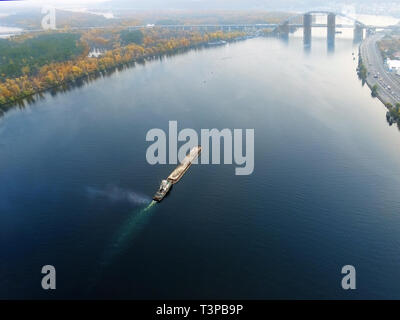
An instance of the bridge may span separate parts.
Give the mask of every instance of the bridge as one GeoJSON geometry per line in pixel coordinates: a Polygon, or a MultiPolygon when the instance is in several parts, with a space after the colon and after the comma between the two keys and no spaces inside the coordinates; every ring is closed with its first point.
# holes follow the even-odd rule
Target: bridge
{"type": "MultiPolygon", "coordinates": [[[[302,14],[294,15],[277,24],[241,24],[219,25],[155,25],[155,27],[174,29],[191,30],[225,30],[229,31],[236,30],[247,31],[265,29],[273,29],[274,33],[283,38],[288,38],[291,31],[299,28],[303,28],[303,32],[304,44],[307,45],[311,44],[312,28],[327,28],[327,40],[329,45],[334,44],[335,39],[336,29],[346,28],[350,28],[354,29],[354,41],[359,42],[363,41],[365,29],[368,32],[375,31],[377,28],[382,29],[391,29],[396,26],[379,26],[367,25],[356,19],[345,14],[336,12],[320,10],[314,10],[302,14]],[[313,18],[317,15],[326,15],[327,18],[326,23],[314,23],[313,18]],[[336,23],[337,16],[350,22],[344,23],[336,23]]],[[[134,28],[141,28],[139,26],[134,28]]]]}
{"type": "Polygon", "coordinates": [[[333,45],[335,40],[336,28],[354,28],[354,42],[362,42],[364,35],[364,30],[375,30],[377,26],[368,26],[356,19],[345,14],[328,11],[310,11],[303,14],[290,17],[278,25],[276,30],[279,35],[284,38],[288,38],[291,28],[303,28],[303,37],[305,46],[311,44],[312,27],[320,27],[327,28],[327,37],[328,45],[333,45]],[[326,15],[327,19],[326,24],[313,24],[313,15],[326,15]],[[338,16],[351,21],[351,24],[336,24],[336,18],[338,16]],[[293,21],[299,22],[297,21],[302,19],[302,23],[293,23],[293,21]]]}
{"type": "MultiPolygon", "coordinates": [[[[312,28],[327,28],[327,35],[328,45],[334,44],[336,31],[337,28],[354,28],[354,42],[362,42],[364,35],[364,30],[373,31],[377,29],[387,29],[400,28],[397,26],[377,26],[367,25],[347,15],[339,12],[323,11],[309,11],[305,13],[291,16],[285,20],[277,24],[208,24],[188,25],[184,24],[178,25],[143,25],[127,26],[127,30],[133,30],[149,28],[159,28],[175,30],[190,30],[213,31],[221,30],[226,31],[232,31],[236,30],[249,32],[266,29],[272,29],[273,33],[284,39],[288,39],[291,31],[301,28],[303,28],[303,34],[304,44],[307,46],[311,44],[312,28]],[[317,15],[327,15],[326,23],[315,23],[313,18],[317,15]],[[336,17],[340,17],[352,23],[336,23],[336,17]]],[[[73,27],[68,30],[78,30],[105,29],[109,27],[73,27]]],[[[42,32],[45,30],[24,30],[18,33],[35,32],[42,32]]]]}
{"type": "MultiPolygon", "coordinates": [[[[277,24],[252,24],[198,25],[153,25],[157,28],[164,28],[176,30],[193,30],[214,31],[218,30],[231,31],[235,30],[246,31],[255,31],[265,29],[272,29],[273,33],[284,39],[288,39],[290,32],[303,27],[303,34],[304,44],[307,46],[311,44],[312,32],[312,28],[326,28],[328,45],[334,45],[336,29],[349,28],[354,29],[354,42],[361,42],[364,37],[364,31],[371,32],[375,31],[377,28],[382,29],[391,29],[397,26],[379,26],[367,25],[356,19],[345,14],[336,12],[320,10],[319,11],[315,10],[300,14],[291,16],[285,20],[277,24]],[[326,15],[326,23],[315,23],[314,16],[320,16],[322,15],[326,15]],[[338,16],[348,22],[342,23],[337,23],[336,19],[338,16]]],[[[135,26],[128,28],[132,29],[138,29],[150,26],[135,26]]]]}

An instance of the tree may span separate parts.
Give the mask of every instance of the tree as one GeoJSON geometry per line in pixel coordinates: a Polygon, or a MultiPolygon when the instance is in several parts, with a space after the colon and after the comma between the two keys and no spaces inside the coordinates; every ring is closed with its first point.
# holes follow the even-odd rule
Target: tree
{"type": "Polygon", "coordinates": [[[30,36],[24,35],[14,41],[0,39],[0,105],[18,100],[34,93],[78,78],[101,70],[105,70],[146,57],[175,52],[179,49],[191,47],[206,43],[211,39],[223,39],[227,40],[242,36],[245,33],[237,32],[224,32],[204,33],[197,31],[150,29],[131,31],[121,31],[117,28],[109,30],[92,30],[81,33],[55,33],[36,36],[30,36]],[[90,44],[107,44],[110,49],[98,57],[87,57],[90,49],[90,44]],[[119,44],[124,41],[129,43],[123,46],[119,44]]]}
{"type": "Polygon", "coordinates": [[[378,87],[376,83],[372,88],[372,89],[371,93],[372,97],[377,97],[378,91],[378,87]]]}
{"type": "Polygon", "coordinates": [[[358,73],[359,76],[362,80],[366,80],[367,76],[367,70],[364,64],[362,62],[359,66],[358,73]]]}
{"type": "Polygon", "coordinates": [[[129,31],[125,30],[121,32],[120,37],[121,41],[123,45],[134,43],[139,45],[143,43],[143,37],[144,39],[143,33],[139,30],[129,31]]]}

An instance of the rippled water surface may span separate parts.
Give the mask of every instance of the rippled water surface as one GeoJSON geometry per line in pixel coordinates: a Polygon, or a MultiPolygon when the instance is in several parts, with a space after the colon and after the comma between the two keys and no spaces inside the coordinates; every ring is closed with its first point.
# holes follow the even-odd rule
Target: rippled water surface
{"type": "Polygon", "coordinates": [[[288,43],[275,39],[254,39],[205,50],[192,51],[118,72],[77,89],[55,95],[50,94],[24,109],[12,109],[0,121],[0,298],[224,298],[400,298],[400,132],[386,123],[384,108],[357,79],[352,53],[359,54],[351,39],[337,39],[335,50],[328,51],[325,38],[315,37],[310,51],[304,51],[301,38],[292,37],[288,43]],[[151,205],[151,198],[159,183],[175,167],[171,165],[150,166],[146,161],[146,132],[153,128],[168,129],[168,120],[177,120],[179,129],[188,128],[255,128],[255,170],[251,176],[234,176],[234,165],[194,165],[161,204],[151,205]],[[46,264],[55,265],[57,272],[57,290],[50,294],[40,289],[41,267],[46,264]],[[353,264],[357,270],[357,291],[349,292],[341,290],[341,266],[353,264]]]}

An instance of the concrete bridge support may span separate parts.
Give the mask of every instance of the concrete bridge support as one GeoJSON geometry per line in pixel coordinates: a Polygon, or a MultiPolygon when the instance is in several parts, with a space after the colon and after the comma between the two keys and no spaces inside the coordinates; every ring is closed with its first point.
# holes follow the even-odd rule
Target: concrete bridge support
{"type": "Polygon", "coordinates": [[[363,26],[357,23],[356,22],[354,29],[354,43],[357,43],[362,42],[363,38],[364,28],[363,26]]]}
{"type": "Polygon", "coordinates": [[[304,44],[305,46],[309,46],[311,45],[312,29],[312,15],[308,13],[303,16],[303,34],[304,44]]]}
{"type": "Polygon", "coordinates": [[[335,44],[336,25],[336,15],[332,13],[329,13],[327,16],[327,40],[328,48],[333,48],[335,44]]]}
{"type": "Polygon", "coordinates": [[[289,39],[289,33],[290,29],[289,24],[288,22],[280,26],[279,30],[279,34],[280,38],[284,39],[286,41],[290,40],[289,39]]]}

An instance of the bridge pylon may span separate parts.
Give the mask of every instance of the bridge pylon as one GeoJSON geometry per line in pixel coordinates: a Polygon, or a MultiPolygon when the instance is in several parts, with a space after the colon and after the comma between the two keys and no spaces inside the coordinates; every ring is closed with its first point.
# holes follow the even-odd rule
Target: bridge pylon
{"type": "Polygon", "coordinates": [[[304,44],[305,46],[309,46],[311,45],[312,31],[312,16],[310,13],[306,13],[303,17],[303,36],[304,44]]]}
{"type": "Polygon", "coordinates": [[[357,43],[362,42],[362,41],[364,37],[364,26],[358,23],[356,23],[354,29],[354,43],[357,43]]]}
{"type": "Polygon", "coordinates": [[[328,48],[332,48],[333,47],[335,43],[336,25],[336,14],[332,13],[329,13],[327,16],[327,38],[328,48]]]}
{"type": "Polygon", "coordinates": [[[284,40],[288,40],[289,38],[290,27],[289,26],[289,22],[285,22],[284,24],[278,26],[275,30],[275,32],[277,32],[278,37],[284,40]]]}

